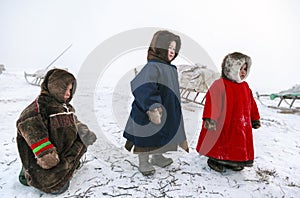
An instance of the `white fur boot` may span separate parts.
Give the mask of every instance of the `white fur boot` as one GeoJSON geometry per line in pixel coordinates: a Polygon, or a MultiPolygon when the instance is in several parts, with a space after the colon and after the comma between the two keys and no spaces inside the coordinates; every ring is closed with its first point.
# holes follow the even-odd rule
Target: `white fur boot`
{"type": "Polygon", "coordinates": [[[155,169],[154,168],[149,162],[149,154],[141,153],[142,154],[138,154],[139,161],[139,165],[138,169],[142,174],[146,176],[151,175],[155,173],[155,169]]]}
{"type": "Polygon", "coordinates": [[[173,160],[171,158],[167,158],[165,157],[161,154],[156,154],[152,155],[151,163],[154,165],[156,165],[163,168],[164,167],[165,167],[173,163],[173,160]]]}

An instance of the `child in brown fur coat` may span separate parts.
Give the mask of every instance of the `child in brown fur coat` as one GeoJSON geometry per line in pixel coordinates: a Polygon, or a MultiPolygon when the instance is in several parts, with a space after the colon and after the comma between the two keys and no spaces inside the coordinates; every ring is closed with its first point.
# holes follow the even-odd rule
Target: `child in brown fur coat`
{"type": "Polygon", "coordinates": [[[17,142],[19,153],[22,163],[22,168],[19,179],[22,184],[32,186],[47,193],[58,194],[62,193],[68,189],[70,180],[75,170],[80,165],[80,159],[87,149],[87,146],[93,144],[96,140],[96,135],[88,129],[88,127],[76,119],[74,107],[69,104],[72,98],[76,88],[76,79],[72,74],[64,70],[58,69],[53,69],[48,71],[41,86],[41,90],[40,94],[29,106],[24,109],[16,123],[17,127],[17,142]]]}

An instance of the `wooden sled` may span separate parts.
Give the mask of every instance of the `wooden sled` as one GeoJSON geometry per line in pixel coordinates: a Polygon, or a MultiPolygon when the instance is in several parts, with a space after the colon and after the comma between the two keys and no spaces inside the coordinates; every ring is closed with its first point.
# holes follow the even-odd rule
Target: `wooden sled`
{"type": "Polygon", "coordinates": [[[300,94],[261,94],[261,95],[256,92],[257,97],[259,101],[263,104],[263,103],[260,99],[260,97],[264,97],[266,96],[270,98],[272,100],[276,100],[274,99],[279,98],[279,101],[277,105],[275,106],[269,105],[265,105],[269,108],[276,109],[278,109],[278,112],[283,113],[295,113],[300,112],[300,107],[295,107],[294,105],[296,101],[300,99],[300,94]],[[287,106],[288,107],[285,107],[282,105],[283,100],[287,106]]]}
{"type": "MultiPolygon", "coordinates": [[[[50,63],[45,69],[37,70],[35,73],[31,74],[24,71],[24,75],[26,82],[30,84],[30,85],[39,86],[41,85],[47,72],[56,60],[57,61],[72,45],[72,44],[66,48],[63,52],[50,63]]],[[[65,70],[67,70],[66,68],[65,70]]]]}
{"type": "Polygon", "coordinates": [[[220,74],[217,72],[199,64],[194,64],[196,65],[178,65],[179,75],[180,93],[181,98],[186,101],[201,105],[204,105],[206,92],[207,92],[209,88],[214,81],[219,78],[220,74]]]}
{"type": "Polygon", "coordinates": [[[5,66],[2,64],[0,64],[0,74],[2,74],[2,71],[5,71],[5,66]]]}
{"type": "Polygon", "coordinates": [[[40,86],[44,79],[45,71],[43,70],[39,70],[33,74],[29,74],[25,72],[24,71],[24,76],[27,83],[31,84],[29,85],[40,86]]]}
{"type": "Polygon", "coordinates": [[[287,94],[283,95],[271,94],[270,97],[271,99],[280,98],[280,100],[277,106],[277,107],[281,107],[279,106],[283,103],[281,102],[284,101],[289,105],[289,108],[292,108],[296,100],[300,99],[300,94],[287,94]]]}

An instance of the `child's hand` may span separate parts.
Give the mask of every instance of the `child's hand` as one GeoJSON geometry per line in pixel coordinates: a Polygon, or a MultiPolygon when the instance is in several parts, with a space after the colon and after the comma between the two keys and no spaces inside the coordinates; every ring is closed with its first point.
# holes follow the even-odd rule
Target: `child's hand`
{"type": "Polygon", "coordinates": [[[213,120],[209,119],[205,119],[204,122],[204,128],[206,128],[208,130],[216,130],[216,122],[213,120]]]}
{"type": "Polygon", "coordinates": [[[89,133],[83,137],[82,138],[83,143],[87,146],[89,146],[93,144],[97,139],[97,137],[94,132],[93,132],[89,130],[89,133]]]}
{"type": "Polygon", "coordinates": [[[252,128],[257,129],[261,127],[260,120],[256,120],[252,121],[252,128]]]}
{"type": "Polygon", "coordinates": [[[78,128],[78,133],[81,139],[86,146],[90,146],[91,145],[97,140],[97,135],[96,137],[95,133],[90,130],[89,129],[87,125],[82,123],[78,122],[77,126],[78,128]]]}
{"type": "Polygon", "coordinates": [[[162,110],[162,109],[163,108],[160,107],[156,108],[152,110],[147,111],[147,115],[148,115],[150,121],[154,124],[161,124],[162,110]]]}
{"type": "Polygon", "coordinates": [[[60,161],[57,153],[55,152],[57,151],[51,151],[50,153],[46,154],[41,157],[38,157],[37,159],[37,163],[41,168],[45,169],[49,169],[56,166],[59,162],[60,161]]]}

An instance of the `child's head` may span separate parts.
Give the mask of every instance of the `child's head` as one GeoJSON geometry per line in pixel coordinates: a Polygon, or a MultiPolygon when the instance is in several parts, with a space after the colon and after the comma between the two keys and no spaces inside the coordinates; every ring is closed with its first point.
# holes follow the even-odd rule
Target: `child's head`
{"type": "Polygon", "coordinates": [[[181,40],[179,36],[165,30],[161,30],[161,31],[156,32],[153,37],[149,47],[148,52],[147,60],[156,59],[167,63],[171,63],[177,56],[181,47],[181,40]]]}
{"type": "Polygon", "coordinates": [[[249,74],[251,65],[252,64],[251,59],[250,57],[246,55],[239,52],[235,52],[230,54],[229,54],[223,59],[222,66],[222,77],[227,78],[231,80],[239,83],[246,79],[246,78],[249,74]]]}
{"type": "Polygon", "coordinates": [[[59,69],[53,69],[48,71],[41,86],[41,93],[47,94],[53,97],[60,102],[69,102],[72,98],[75,92],[76,86],[76,80],[74,76],[70,73],[65,70],[59,69]]]}

